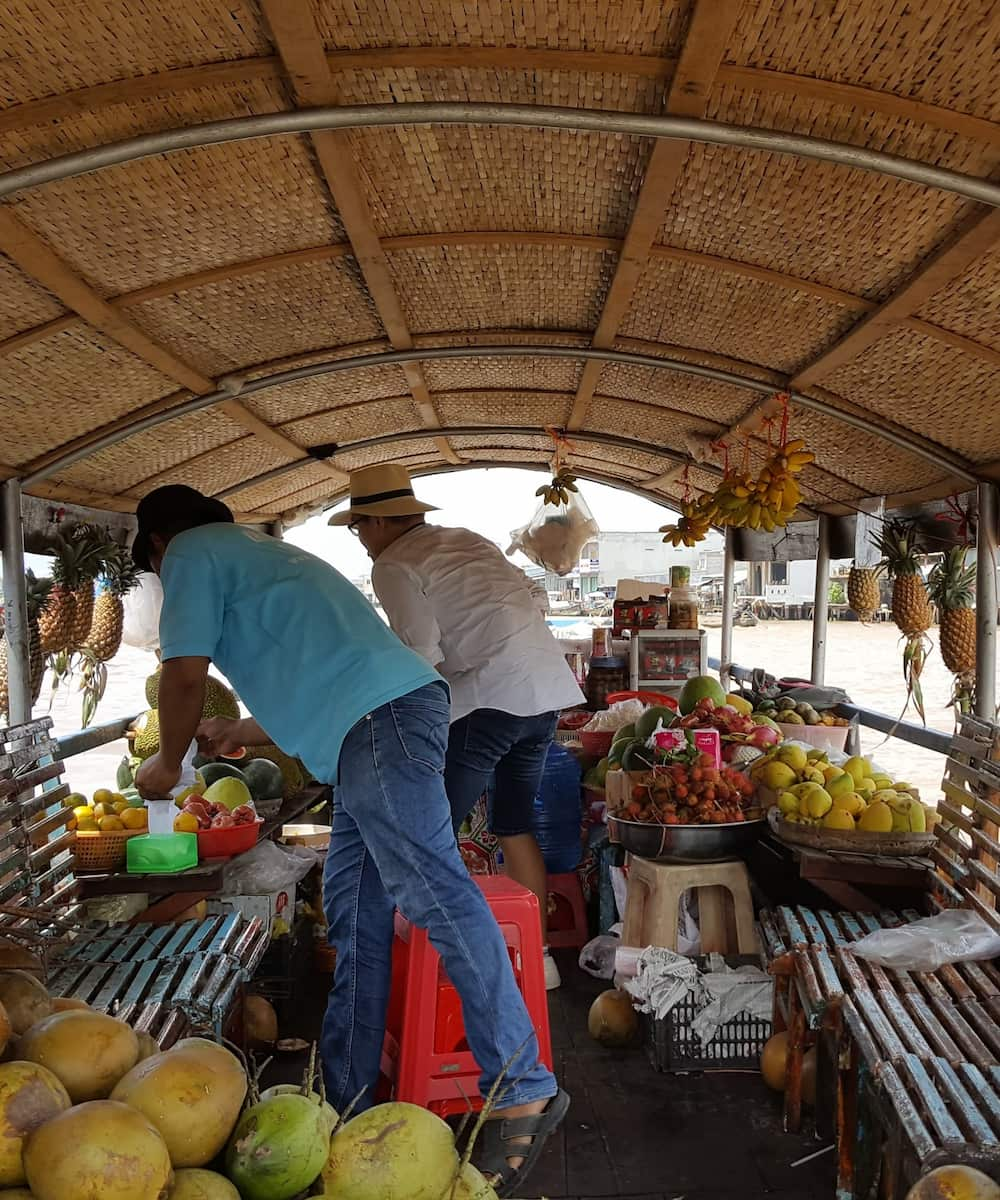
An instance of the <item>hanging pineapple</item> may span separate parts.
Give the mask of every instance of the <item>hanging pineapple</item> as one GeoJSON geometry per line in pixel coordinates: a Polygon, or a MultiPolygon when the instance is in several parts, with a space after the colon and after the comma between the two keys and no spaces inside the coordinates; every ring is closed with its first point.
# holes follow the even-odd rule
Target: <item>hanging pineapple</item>
{"type": "Polygon", "coordinates": [[[81,524],[71,534],[72,539],[79,549],[78,583],[73,592],[74,619],[68,649],[72,652],[80,650],[88,638],[92,624],[95,602],[95,581],[104,569],[104,561],[110,545],[110,534],[93,525],[81,524]]]}
{"type": "Polygon", "coordinates": [[[140,573],[127,550],[114,541],[108,543],[104,551],[103,572],[105,587],[98,595],[94,604],[93,616],[83,649],[99,662],[106,662],[113,658],[121,645],[124,616],[123,597],[137,585],[140,573]]]}
{"type": "Polygon", "coordinates": [[[968,547],[959,544],[949,550],[931,572],[928,583],[930,598],[937,607],[939,619],[939,641],[943,662],[956,677],[952,701],[961,712],[970,711],[974,695],[976,663],[976,615],[972,606],[975,597],[976,579],[976,565],[966,563],[968,547]]]}
{"type": "Polygon", "coordinates": [[[50,543],[54,556],[52,571],[53,586],[39,621],[43,653],[57,655],[75,648],[74,640],[78,632],[76,616],[78,594],[86,616],[86,625],[79,637],[81,642],[89,630],[90,616],[86,594],[89,587],[92,602],[93,580],[99,569],[99,562],[95,564],[96,549],[91,535],[78,536],[75,529],[70,537],[60,533],[54,534],[50,543]]]}
{"type": "Polygon", "coordinates": [[[926,723],[920,678],[930,644],[925,634],[934,620],[927,589],[920,572],[920,560],[924,553],[912,521],[897,519],[886,521],[880,534],[874,538],[882,557],[881,567],[885,569],[893,582],[892,607],[893,620],[906,639],[903,662],[903,671],[907,686],[907,707],[911,697],[922,720],[926,723]]]}
{"type": "MultiPolygon", "coordinates": [[[[45,659],[42,650],[38,621],[39,615],[48,597],[52,584],[50,579],[37,579],[31,570],[25,572],[28,628],[29,674],[32,703],[36,702],[40,694],[45,672],[45,659]]],[[[6,719],[9,712],[9,683],[8,644],[5,634],[0,639],[0,714],[6,719]]]]}
{"type": "Polygon", "coordinates": [[[870,623],[879,609],[881,601],[877,569],[852,565],[849,572],[847,584],[848,604],[862,623],[870,623]]]}

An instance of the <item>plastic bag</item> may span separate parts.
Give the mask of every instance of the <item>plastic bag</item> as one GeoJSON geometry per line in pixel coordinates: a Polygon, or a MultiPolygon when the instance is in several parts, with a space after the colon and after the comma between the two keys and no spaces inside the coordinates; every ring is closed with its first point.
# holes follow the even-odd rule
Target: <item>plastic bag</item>
{"type": "Polygon", "coordinates": [[[851,947],[855,954],[888,969],[931,972],[946,964],[995,958],[1000,955],[1000,935],[985,920],[975,913],[964,909],[955,909],[896,928],[879,930],[861,939],[851,947]]]}
{"type": "Polygon", "coordinates": [[[302,846],[284,847],[268,840],[258,843],[253,849],[232,859],[224,870],[222,896],[265,895],[285,891],[305,877],[311,869],[322,861],[322,856],[311,848],[302,846]]]}
{"type": "Polygon", "coordinates": [[[579,493],[572,493],[566,504],[540,504],[528,525],[511,533],[512,543],[507,552],[508,556],[520,550],[534,563],[560,576],[565,575],[578,566],[581,552],[587,541],[597,536],[600,530],[586,502],[579,493]]]}
{"type": "Polygon", "coordinates": [[[159,623],[163,594],[159,578],[155,574],[145,573],[140,576],[138,586],[123,597],[124,616],[122,641],[127,645],[141,650],[154,651],[159,650],[159,623]]]}
{"type": "Polygon", "coordinates": [[[600,935],[591,940],[581,949],[578,962],[581,969],[592,976],[601,979],[610,980],[614,977],[616,954],[620,945],[620,932],[622,927],[620,923],[611,927],[608,933],[600,935]]]}
{"type": "Polygon", "coordinates": [[[645,710],[645,705],[639,700],[627,700],[617,702],[606,709],[598,711],[583,728],[588,732],[614,732],[626,725],[632,724],[642,716],[645,710]]]}

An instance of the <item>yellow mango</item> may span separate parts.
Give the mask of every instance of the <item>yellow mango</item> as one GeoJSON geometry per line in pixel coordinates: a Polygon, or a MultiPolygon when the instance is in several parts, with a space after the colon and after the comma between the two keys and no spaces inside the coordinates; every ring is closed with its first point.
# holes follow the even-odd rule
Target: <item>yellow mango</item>
{"type": "Polygon", "coordinates": [[[852,776],[842,772],[839,776],[827,780],[826,789],[835,800],[838,796],[844,795],[853,794],[855,789],[854,781],[852,776]]]}
{"type": "Polygon", "coordinates": [[[796,772],[801,772],[805,770],[808,764],[808,760],[806,752],[801,746],[788,744],[781,746],[777,753],[777,759],[796,772]]]}
{"type": "Polygon", "coordinates": [[[827,812],[822,821],[822,825],[827,829],[855,832],[855,822],[853,816],[843,808],[833,807],[827,812]]]}
{"type": "Polygon", "coordinates": [[[858,821],[858,829],[865,832],[888,833],[892,831],[893,825],[893,816],[892,811],[887,804],[881,801],[877,801],[869,805],[858,821]]]}
{"type": "Polygon", "coordinates": [[[845,793],[833,797],[833,807],[842,809],[855,817],[859,816],[867,807],[863,799],[855,792],[845,793]]]}
{"type": "Polygon", "coordinates": [[[862,780],[870,778],[871,774],[871,765],[868,760],[861,756],[851,756],[844,764],[844,770],[853,777],[856,783],[860,784],[862,780]]]}

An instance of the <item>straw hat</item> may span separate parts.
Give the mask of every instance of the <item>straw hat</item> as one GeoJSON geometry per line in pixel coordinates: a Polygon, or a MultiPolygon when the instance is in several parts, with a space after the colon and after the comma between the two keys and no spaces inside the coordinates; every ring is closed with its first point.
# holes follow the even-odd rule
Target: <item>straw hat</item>
{"type": "Polygon", "coordinates": [[[392,464],[380,464],[353,471],[350,476],[350,503],[348,509],[331,517],[327,523],[332,526],[345,526],[360,517],[391,517],[415,515],[437,510],[435,506],[417,500],[414,495],[408,470],[403,466],[392,464]]]}

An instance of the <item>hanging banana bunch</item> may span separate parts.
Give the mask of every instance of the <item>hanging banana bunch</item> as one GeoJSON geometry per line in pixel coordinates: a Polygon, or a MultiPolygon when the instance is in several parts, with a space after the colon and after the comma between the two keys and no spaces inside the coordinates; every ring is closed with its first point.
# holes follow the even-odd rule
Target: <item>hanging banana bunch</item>
{"type": "Polygon", "coordinates": [[[536,490],[536,496],[544,497],[544,504],[556,506],[568,504],[571,493],[578,493],[575,474],[565,468],[561,468],[554,474],[550,483],[542,486],[536,490]]]}
{"type": "Polygon", "coordinates": [[[676,523],[662,527],[658,531],[664,534],[663,542],[671,544],[676,548],[682,545],[689,548],[706,537],[713,521],[710,512],[715,497],[704,494],[698,501],[685,501],[681,507],[681,515],[676,523]]]}
{"type": "Polygon", "coordinates": [[[745,473],[733,472],[726,475],[714,494],[715,508],[710,519],[722,527],[742,527],[769,532],[784,526],[797,509],[801,497],[799,484],[796,477],[816,456],[805,448],[805,442],[799,439],[782,445],[772,456],[756,479],[745,473]]]}

